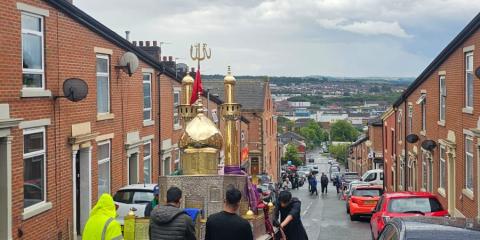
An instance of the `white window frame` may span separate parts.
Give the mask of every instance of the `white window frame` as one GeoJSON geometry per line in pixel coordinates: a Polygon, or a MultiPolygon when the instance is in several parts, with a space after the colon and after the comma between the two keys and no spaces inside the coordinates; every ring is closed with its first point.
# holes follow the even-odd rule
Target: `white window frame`
{"type": "Polygon", "coordinates": [[[144,153],[146,148],[148,145],[149,151],[150,149],[148,157],[143,154],[143,160],[144,172],[145,170],[145,161],[148,160],[149,160],[149,167],[148,165],[149,171],[149,179],[146,179],[144,174],[144,183],[152,183],[152,147],[152,141],[150,140],[146,142],[145,142],[143,146],[144,148],[144,153]]]}
{"type": "MultiPolygon", "coordinates": [[[[98,159],[98,156],[97,158],[97,162],[98,166],[102,164],[108,163],[109,167],[109,181],[108,192],[110,195],[111,191],[111,178],[112,180],[111,173],[111,160],[112,150],[111,141],[109,138],[108,140],[102,141],[97,143],[97,148],[102,145],[109,145],[109,154],[108,158],[98,159]]],[[[98,191],[98,186],[99,186],[97,182],[97,193],[98,191]]],[[[97,179],[98,177],[98,171],[97,173],[97,179]]],[[[98,197],[100,197],[99,195],[98,197]]],[[[97,168],[98,170],[98,167],[97,168]]]]}
{"type": "Polygon", "coordinates": [[[428,172],[427,159],[425,154],[422,154],[422,190],[423,188],[426,192],[427,191],[428,185],[428,172]]]}
{"type": "MultiPolygon", "coordinates": [[[[145,105],[143,107],[143,115],[142,117],[144,122],[153,120],[152,119],[152,80],[152,73],[150,73],[144,72],[142,76],[143,80],[143,84],[149,83],[148,84],[150,85],[149,89],[150,89],[149,95],[150,99],[150,108],[146,108],[145,105]],[[144,116],[146,111],[150,112],[149,113],[149,118],[145,119],[144,116]],[[144,76],[149,76],[149,80],[145,80],[144,76]]],[[[145,97],[145,92],[143,92],[143,100],[145,97]]],[[[144,102],[142,103],[144,104],[144,102]]]]}
{"type": "Polygon", "coordinates": [[[21,28],[21,41],[23,41],[23,34],[30,34],[38,36],[42,37],[41,38],[41,49],[42,69],[27,69],[23,68],[23,43],[22,46],[22,88],[25,89],[41,89],[41,90],[45,89],[45,71],[44,73],[45,65],[45,60],[44,43],[45,39],[44,22],[44,16],[43,16],[22,11],[21,14],[37,18],[41,19],[40,20],[40,24],[41,30],[40,32],[21,28]],[[41,74],[42,78],[42,85],[40,88],[36,87],[25,87],[23,84],[23,74],[41,74]]]}
{"type": "Polygon", "coordinates": [[[446,146],[444,145],[440,145],[440,149],[439,156],[440,159],[439,164],[439,188],[443,189],[443,190],[447,187],[445,186],[446,184],[447,172],[446,159],[442,157],[442,150],[445,154],[445,157],[447,157],[446,146]],[[443,166],[443,173],[442,170],[442,164],[443,166]]]}
{"type": "Polygon", "coordinates": [[[47,165],[46,146],[47,148],[46,135],[46,131],[45,127],[39,127],[37,128],[24,129],[23,132],[23,136],[38,133],[42,133],[43,135],[43,149],[38,151],[27,153],[24,152],[24,144],[22,149],[23,155],[23,160],[24,162],[26,158],[30,158],[43,155],[43,189],[43,201],[34,204],[28,207],[24,208],[24,212],[28,212],[31,209],[36,209],[36,205],[37,206],[47,203],[47,170],[46,172],[47,165]]]}
{"type": "MultiPolygon", "coordinates": [[[[96,77],[107,77],[107,84],[108,88],[107,95],[107,106],[108,110],[105,112],[99,112],[98,105],[98,101],[97,104],[97,114],[107,114],[111,112],[111,107],[110,102],[111,104],[110,94],[111,87],[110,89],[110,59],[109,55],[103,54],[96,54],[96,60],[97,58],[106,59],[107,61],[107,73],[99,72],[98,72],[96,68],[96,77]]],[[[96,79],[96,83],[98,84],[98,79],[96,79]]],[[[97,88],[97,96],[98,94],[98,86],[97,88]]]]}
{"type": "Polygon", "coordinates": [[[446,76],[444,75],[440,75],[439,78],[439,119],[441,122],[445,122],[446,108],[446,95],[447,97],[446,88],[446,76]]]}
{"type": "Polygon", "coordinates": [[[422,126],[422,131],[425,131],[426,129],[426,98],[425,100],[421,102],[421,107],[422,117],[422,121],[421,128],[422,126]]]}
{"type": "Polygon", "coordinates": [[[409,104],[408,107],[408,133],[411,134],[412,132],[412,127],[413,111],[413,105],[409,104]]]}
{"type": "Polygon", "coordinates": [[[471,191],[473,194],[474,188],[474,165],[473,167],[474,161],[474,157],[473,152],[475,148],[474,145],[473,141],[473,137],[468,135],[465,135],[465,142],[464,146],[465,150],[465,182],[464,187],[465,189],[471,191]],[[467,186],[469,176],[468,171],[469,173],[468,165],[467,160],[468,162],[468,157],[471,157],[471,163],[472,161],[471,168],[472,166],[471,173],[472,171],[471,178],[472,179],[471,181],[472,185],[470,189],[468,186],[468,184],[467,186]],[[468,152],[467,147],[467,141],[470,141],[472,146],[472,153],[468,152]]]}
{"type": "MultiPolygon", "coordinates": [[[[472,96],[469,95],[468,80],[468,74],[472,74],[472,77],[473,75],[473,66],[471,70],[467,64],[467,60],[470,56],[472,58],[471,61],[473,65],[473,51],[467,51],[469,52],[465,52],[464,60],[465,64],[465,107],[468,108],[473,108],[474,99],[473,98],[475,93],[474,93],[472,89],[472,96]],[[471,105],[469,105],[469,99],[471,96],[472,102],[471,100],[471,105]]],[[[474,76],[472,79],[472,88],[474,83],[474,76]]]]}
{"type": "Polygon", "coordinates": [[[180,90],[176,90],[176,88],[173,92],[173,113],[174,119],[173,117],[174,129],[176,130],[181,128],[179,115],[178,111],[178,107],[180,104],[180,99],[181,97],[180,90]],[[178,100],[176,104],[175,100],[175,95],[178,95],[178,100]],[[175,120],[176,118],[176,122],[175,120]]]}

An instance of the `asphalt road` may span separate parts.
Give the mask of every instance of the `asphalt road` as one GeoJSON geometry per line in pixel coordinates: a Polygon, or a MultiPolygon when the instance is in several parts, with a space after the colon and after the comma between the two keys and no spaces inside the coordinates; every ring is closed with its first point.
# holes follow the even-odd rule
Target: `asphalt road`
{"type": "MultiPolygon", "coordinates": [[[[301,216],[310,240],[321,240],[325,239],[332,240],[367,240],[371,238],[369,223],[369,218],[362,219],[359,221],[352,222],[346,212],[345,205],[345,201],[339,200],[334,186],[329,182],[328,194],[321,195],[320,183],[318,186],[319,196],[310,196],[308,192],[308,184],[297,190],[292,190],[293,195],[302,201],[302,211],[301,216]]],[[[320,174],[324,171],[328,176],[328,158],[319,156],[318,151],[314,151],[307,155],[307,159],[311,157],[315,158],[315,162],[319,167],[320,174]]]]}

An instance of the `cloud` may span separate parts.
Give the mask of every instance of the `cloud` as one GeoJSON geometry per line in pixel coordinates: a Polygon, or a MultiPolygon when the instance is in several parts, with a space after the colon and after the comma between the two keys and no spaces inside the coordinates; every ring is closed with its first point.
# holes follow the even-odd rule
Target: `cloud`
{"type": "Polygon", "coordinates": [[[411,37],[400,25],[398,22],[369,21],[353,22],[349,23],[344,19],[319,19],[317,21],[319,25],[327,29],[335,29],[366,35],[390,35],[396,37],[407,38],[411,37]]]}
{"type": "Polygon", "coordinates": [[[224,73],[227,65],[231,65],[237,74],[266,75],[287,75],[291,76],[319,74],[347,76],[416,76],[467,23],[480,10],[480,0],[462,0],[275,0],[112,0],[73,0],[77,6],[123,36],[125,30],[131,30],[131,40],[154,40],[172,43],[162,46],[162,53],[180,58],[188,64],[196,64],[188,58],[190,45],[195,42],[207,42],[212,49],[212,58],[204,63],[202,70],[209,74],[224,73]]]}

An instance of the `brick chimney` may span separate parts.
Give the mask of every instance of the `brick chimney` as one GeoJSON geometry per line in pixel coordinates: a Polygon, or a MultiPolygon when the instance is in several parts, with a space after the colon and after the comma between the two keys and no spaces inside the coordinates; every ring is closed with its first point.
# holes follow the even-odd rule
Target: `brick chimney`
{"type": "Polygon", "coordinates": [[[137,45],[137,41],[134,41],[132,42],[134,46],[138,46],[141,49],[147,53],[151,56],[157,61],[160,62],[162,61],[161,56],[161,49],[157,41],[153,40],[155,41],[138,41],[138,45],[137,45]]]}
{"type": "Polygon", "coordinates": [[[176,69],[176,64],[174,60],[173,61],[173,56],[168,56],[168,59],[165,55],[163,58],[165,66],[174,70],[176,69]]]}

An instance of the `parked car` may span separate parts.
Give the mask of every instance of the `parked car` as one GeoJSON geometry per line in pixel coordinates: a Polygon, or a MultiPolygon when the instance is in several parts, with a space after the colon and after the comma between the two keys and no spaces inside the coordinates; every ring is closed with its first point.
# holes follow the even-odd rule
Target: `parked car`
{"type": "Polygon", "coordinates": [[[352,182],[348,184],[345,191],[344,192],[343,200],[346,200],[346,211],[348,215],[350,213],[349,208],[349,200],[351,196],[354,189],[359,186],[370,186],[370,184],[362,182],[352,182]]]}
{"type": "Polygon", "coordinates": [[[461,239],[480,239],[480,226],[479,222],[473,219],[440,217],[408,217],[404,218],[395,218],[389,222],[379,236],[378,239],[387,240],[426,239],[442,240],[461,239]]]}
{"type": "Polygon", "coordinates": [[[154,196],[153,192],[154,188],[158,184],[133,184],[124,187],[117,191],[113,197],[115,204],[117,207],[117,220],[123,227],[124,218],[128,213],[131,209],[136,209],[134,212],[137,217],[144,217],[145,208],[148,203],[153,200],[154,196]]]}
{"type": "Polygon", "coordinates": [[[361,216],[371,216],[374,209],[380,197],[383,193],[383,186],[359,186],[354,188],[348,202],[349,202],[349,209],[350,219],[353,221],[357,220],[361,216]]]}
{"type": "Polygon", "coordinates": [[[381,231],[382,231],[386,223],[391,219],[397,217],[422,216],[447,216],[448,212],[442,206],[436,196],[431,193],[425,192],[396,192],[394,193],[387,193],[383,194],[374,210],[370,223],[373,238],[376,239],[381,231]]]}
{"type": "Polygon", "coordinates": [[[318,165],[311,165],[311,170],[310,168],[311,173],[316,174],[320,173],[319,172],[319,168],[318,165]]]}
{"type": "Polygon", "coordinates": [[[308,161],[310,163],[314,163],[315,161],[315,159],[313,158],[309,158],[308,161]]]}
{"type": "Polygon", "coordinates": [[[383,169],[372,169],[374,170],[370,170],[364,173],[360,180],[361,181],[369,183],[375,185],[383,185],[383,181],[384,177],[383,169]]]}
{"type": "Polygon", "coordinates": [[[352,182],[353,181],[359,180],[360,178],[360,177],[357,172],[346,172],[344,173],[343,173],[341,178],[343,182],[348,183],[352,182]]]}

